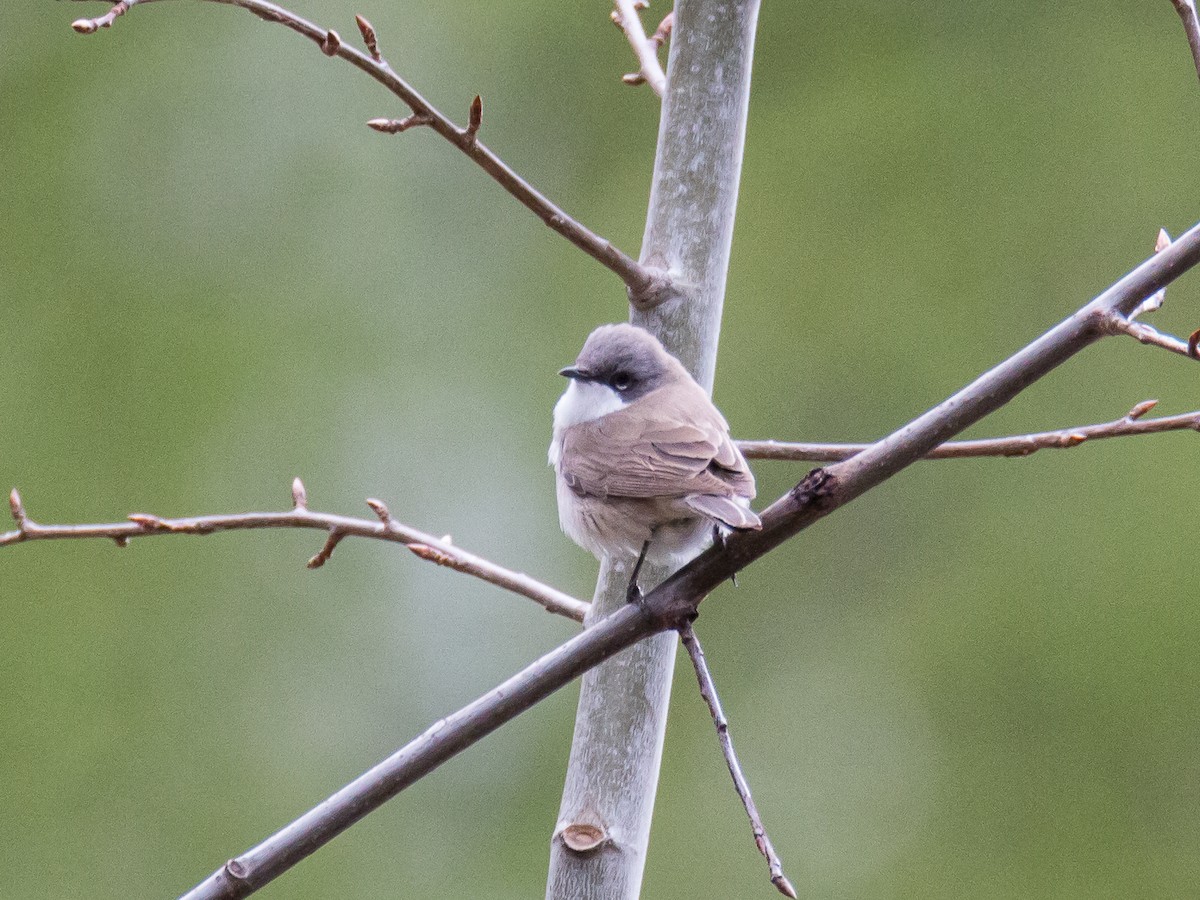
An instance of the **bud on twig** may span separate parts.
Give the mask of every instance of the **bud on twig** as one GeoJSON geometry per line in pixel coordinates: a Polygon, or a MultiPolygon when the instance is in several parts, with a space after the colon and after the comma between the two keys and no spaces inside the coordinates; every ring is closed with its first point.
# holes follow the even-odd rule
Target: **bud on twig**
{"type": "Polygon", "coordinates": [[[1157,399],[1149,399],[1136,404],[1129,412],[1126,417],[1130,420],[1136,420],[1142,417],[1156,407],[1159,402],[1157,399]]]}
{"type": "Polygon", "coordinates": [[[365,44],[372,59],[377,62],[383,62],[378,46],[377,35],[375,30],[369,21],[360,15],[356,15],[355,19],[365,44]]]}
{"type": "Polygon", "coordinates": [[[476,95],[470,107],[468,123],[465,134],[469,137],[474,139],[480,129],[482,121],[482,105],[481,96],[476,95]]]}
{"type": "Polygon", "coordinates": [[[390,511],[384,502],[375,498],[369,498],[365,501],[368,506],[376,515],[384,525],[390,526],[392,522],[390,511]]]}

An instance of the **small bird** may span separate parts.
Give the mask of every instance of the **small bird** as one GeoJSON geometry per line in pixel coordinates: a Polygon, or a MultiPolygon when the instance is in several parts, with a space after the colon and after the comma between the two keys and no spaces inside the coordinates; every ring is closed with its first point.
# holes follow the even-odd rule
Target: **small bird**
{"type": "Polygon", "coordinates": [[[636,594],[636,572],[649,550],[650,558],[678,567],[706,544],[731,529],[760,529],[761,521],[748,507],[756,486],[745,460],[730,436],[728,425],[705,391],[652,334],[631,324],[600,325],[587,339],[574,365],[560,370],[571,381],[555,407],[549,460],[555,471],[560,524],[567,536],[600,559],[639,558],[629,590],[636,594]]]}

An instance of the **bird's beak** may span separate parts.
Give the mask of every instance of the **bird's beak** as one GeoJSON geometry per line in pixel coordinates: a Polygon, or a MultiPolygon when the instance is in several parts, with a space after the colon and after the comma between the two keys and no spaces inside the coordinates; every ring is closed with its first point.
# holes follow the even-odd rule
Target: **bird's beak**
{"type": "Polygon", "coordinates": [[[587,381],[593,377],[591,373],[584,369],[579,368],[575,366],[569,366],[560,370],[559,374],[572,380],[587,381]]]}

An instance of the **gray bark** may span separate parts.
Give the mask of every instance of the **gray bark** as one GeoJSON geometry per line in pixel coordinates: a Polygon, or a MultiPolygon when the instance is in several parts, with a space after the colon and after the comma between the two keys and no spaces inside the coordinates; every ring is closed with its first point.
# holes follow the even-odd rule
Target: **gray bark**
{"type": "MultiPolygon", "coordinates": [[[[758,1],[680,0],[677,6],[646,229],[640,261],[668,272],[678,290],[678,296],[650,309],[631,308],[631,321],[655,333],[711,394],[742,161],[758,1]]],[[[647,638],[584,676],[560,813],[552,842],[546,898],[634,898],[639,895],[662,752],[677,639],[671,632],[647,638]]],[[[631,560],[615,560],[601,567],[588,626],[623,605],[631,560]]],[[[656,584],[669,572],[645,568],[641,579],[644,589],[656,584]]]]}

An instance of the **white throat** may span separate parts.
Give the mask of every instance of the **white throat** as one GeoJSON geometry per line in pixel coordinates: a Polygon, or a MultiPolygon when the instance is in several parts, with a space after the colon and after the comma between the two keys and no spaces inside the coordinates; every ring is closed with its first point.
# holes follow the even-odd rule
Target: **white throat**
{"type": "Polygon", "coordinates": [[[554,408],[554,428],[556,432],[564,428],[590,421],[620,410],[626,405],[620,396],[606,384],[588,381],[572,380],[554,408]]]}
{"type": "Polygon", "coordinates": [[[562,437],[564,429],[596,419],[623,409],[627,405],[616,392],[605,384],[573,379],[555,406],[553,416],[553,439],[550,449],[550,464],[556,466],[561,452],[562,437]]]}

